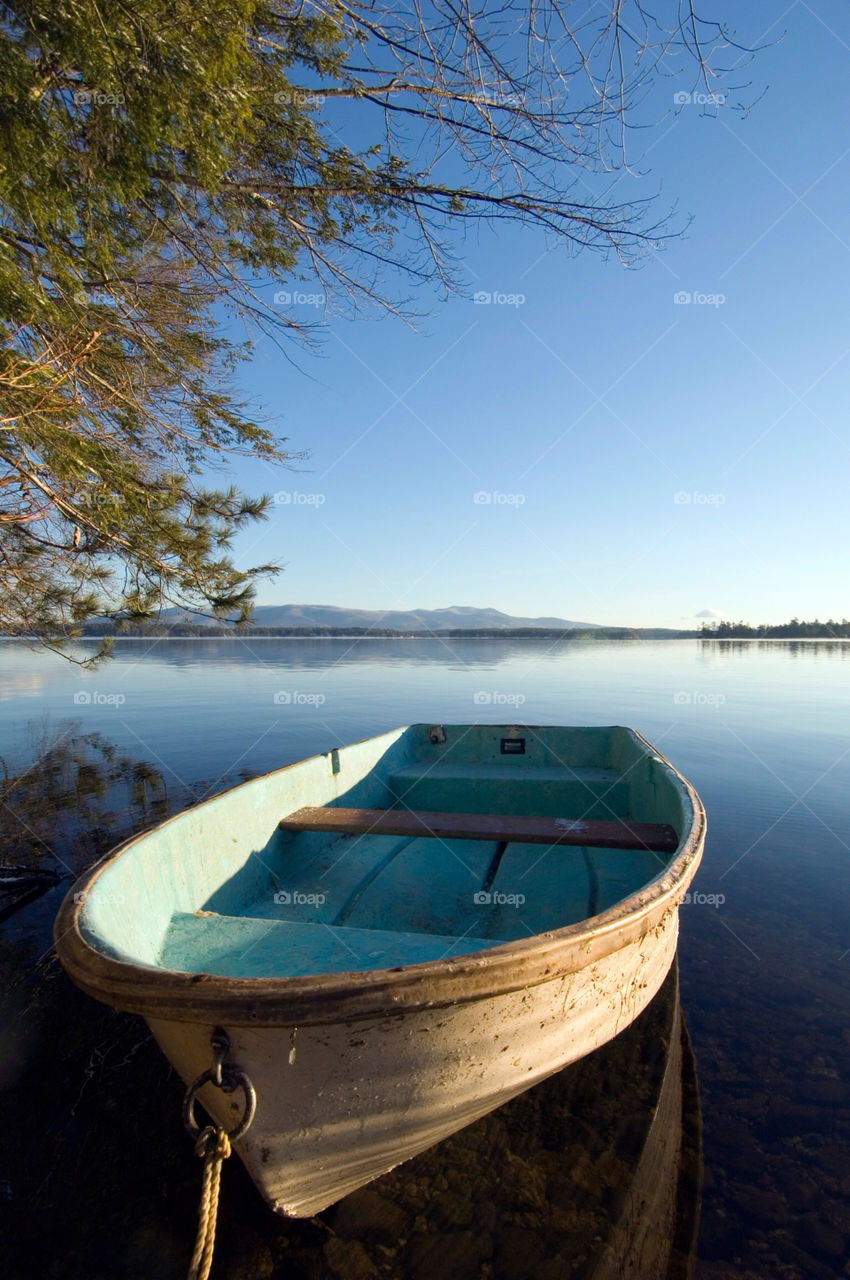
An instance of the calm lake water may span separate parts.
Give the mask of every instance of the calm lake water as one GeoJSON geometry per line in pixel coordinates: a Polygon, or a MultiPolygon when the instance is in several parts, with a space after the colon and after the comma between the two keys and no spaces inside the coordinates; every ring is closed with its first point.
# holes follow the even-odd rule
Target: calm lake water
{"type": "Polygon", "coordinates": [[[421,721],[631,725],[642,733],[696,785],[707,810],[709,835],[693,899],[682,908],[679,956],[682,1005],[694,1048],[704,1128],[704,1189],[696,1275],[705,1279],[781,1276],[791,1280],[850,1275],[850,1079],[850,642],[586,642],[447,640],[119,640],[112,661],[92,672],[14,642],[0,642],[0,753],[10,774],[33,763],[51,734],[96,732],[122,757],[151,764],[174,795],[202,797],[208,790],[397,725],[421,721]]]}

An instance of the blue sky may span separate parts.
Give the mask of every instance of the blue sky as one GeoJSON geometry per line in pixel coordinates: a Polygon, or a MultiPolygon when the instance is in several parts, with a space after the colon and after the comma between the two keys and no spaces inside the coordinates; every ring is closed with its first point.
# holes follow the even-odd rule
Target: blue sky
{"type": "MultiPolygon", "coordinates": [[[[270,519],[239,537],[237,560],[245,565],[271,558],[286,563],[284,574],[259,588],[260,603],[306,602],[381,609],[473,605],[608,624],[684,626],[706,610],[752,622],[849,615],[848,582],[850,311],[850,24],[844,4],[714,5],[748,43],[785,38],[760,52],[745,74],[758,101],[745,119],[730,111],[708,116],[694,103],[672,112],[673,93],[693,87],[688,76],[661,85],[672,113],[634,143],[639,177],[622,176],[616,193],[635,199],[658,193],[659,215],[676,202],[681,220],[693,216],[685,237],[631,271],[586,252],[572,259],[533,232],[484,230],[455,243],[471,296],[444,302],[430,294],[416,301],[428,314],[414,330],[394,318],[328,316],[307,301],[293,308],[304,321],[326,321],[316,354],[291,349],[294,364],[263,340],[240,382],[295,449],[310,452],[295,472],[240,461],[233,469],[244,488],[281,495],[270,519]],[[475,290],[492,295],[489,305],[471,300],[475,290]]],[[[309,293],[312,285],[281,281],[276,287],[309,293]]]]}

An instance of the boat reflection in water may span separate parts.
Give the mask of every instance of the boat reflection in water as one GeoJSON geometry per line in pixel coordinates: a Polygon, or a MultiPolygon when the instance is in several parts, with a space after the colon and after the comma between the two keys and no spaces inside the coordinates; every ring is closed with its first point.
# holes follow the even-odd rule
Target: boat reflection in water
{"type": "Polygon", "coordinates": [[[332,1234],[324,1245],[325,1275],[348,1275],[344,1249],[357,1246],[384,1275],[451,1280],[483,1276],[541,1280],[682,1280],[691,1275],[701,1191],[701,1129],[694,1061],[679,1002],[678,971],[675,963],[659,993],[640,1017],[613,1041],[319,1215],[332,1234]]]}

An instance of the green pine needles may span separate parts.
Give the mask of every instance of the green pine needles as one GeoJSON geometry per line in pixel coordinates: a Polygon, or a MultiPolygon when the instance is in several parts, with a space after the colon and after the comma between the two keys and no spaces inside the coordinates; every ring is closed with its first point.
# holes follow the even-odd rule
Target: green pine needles
{"type": "Polygon", "coordinates": [[[225,336],[221,309],[279,340],[309,338],[290,313],[263,300],[261,284],[308,280],[329,297],[404,311],[397,280],[454,289],[450,231],[476,220],[511,220],[545,229],[564,244],[630,255],[664,237],[637,206],[609,203],[594,177],[625,161],[623,130],[665,59],[688,54],[708,84],[709,54],[731,42],[676,2],[669,31],[638,4],[493,3],[264,0],[53,0],[48,4],[0,3],[0,631],[33,634],[59,645],[94,616],[142,620],[169,603],[239,622],[249,618],[256,579],[276,566],[234,567],[231,542],[240,528],[265,516],[268,500],[206,485],[210,469],[240,451],[279,467],[291,459],[282,440],[234,395],[234,369],[251,349],[225,336]]]}

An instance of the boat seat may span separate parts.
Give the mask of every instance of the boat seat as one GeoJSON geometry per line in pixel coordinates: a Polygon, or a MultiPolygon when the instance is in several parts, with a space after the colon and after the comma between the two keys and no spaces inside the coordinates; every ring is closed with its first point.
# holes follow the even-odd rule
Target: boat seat
{"type": "Polygon", "coordinates": [[[616,770],[602,767],[529,765],[517,758],[506,758],[483,764],[460,764],[415,762],[397,767],[388,775],[387,784],[391,795],[409,808],[428,810],[472,810],[510,814],[522,813],[592,819],[625,818],[629,815],[630,794],[628,781],[616,770]]]}
{"type": "Polygon", "coordinates": [[[395,767],[390,776],[390,781],[415,781],[428,778],[471,780],[494,780],[501,781],[512,778],[521,778],[528,781],[559,782],[579,781],[588,784],[614,784],[622,780],[622,775],[615,769],[598,767],[572,766],[539,766],[529,765],[517,757],[481,764],[464,763],[455,765],[439,763],[416,763],[395,767]]]}
{"type": "Polygon", "coordinates": [[[677,849],[678,837],[674,829],[668,825],[619,821],[591,820],[483,813],[416,811],[409,809],[358,809],[338,807],[305,807],[280,820],[279,826],[284,832],[325,831],[343,834],[395,835],[452,839],[488,840],[529,844],[561,845],[586,848],[639,849],[670,853],[677,849]]]}
{"type": "Polygon", "coordinates": [[[173,914],[160,951],[159,964],[165,969],[237,977],[291,977],[334,972],[347,972],[396,967],[460,955],[499,945],[500,939],[367,929],[307,922],[221,915],[214,912],[202,911],[173,914]]]}

